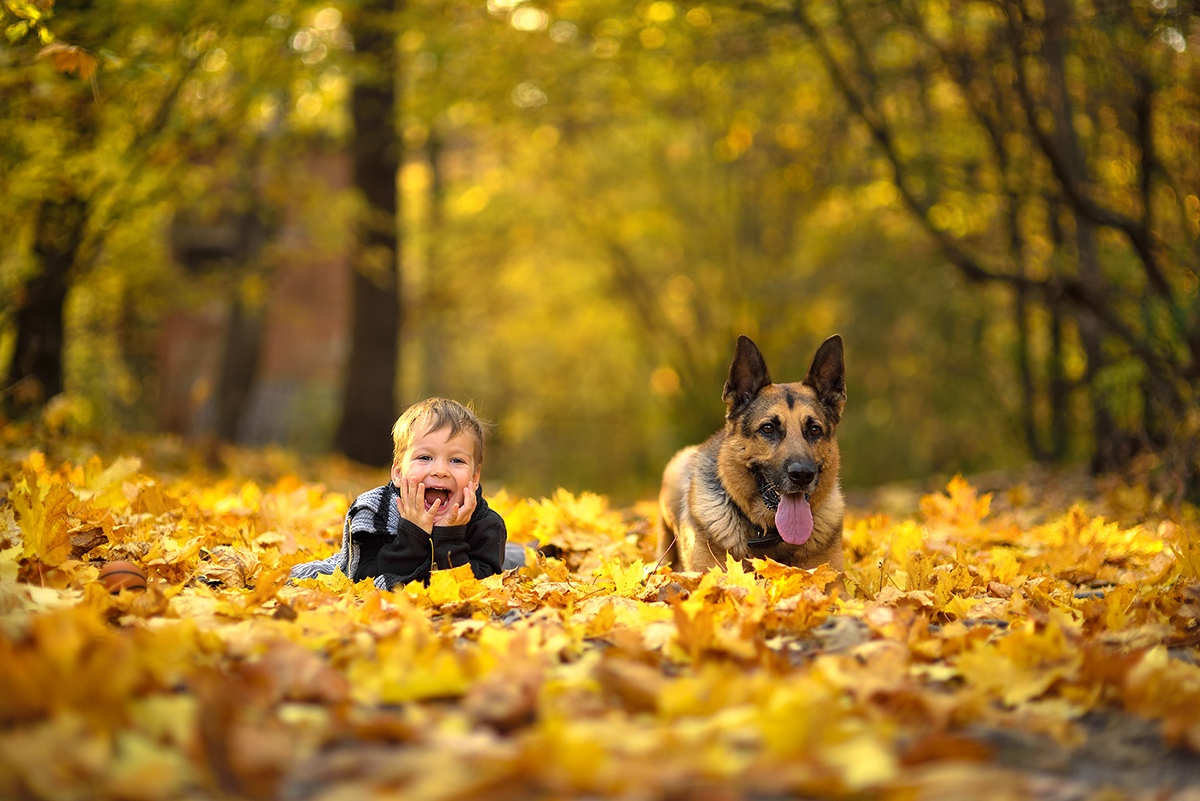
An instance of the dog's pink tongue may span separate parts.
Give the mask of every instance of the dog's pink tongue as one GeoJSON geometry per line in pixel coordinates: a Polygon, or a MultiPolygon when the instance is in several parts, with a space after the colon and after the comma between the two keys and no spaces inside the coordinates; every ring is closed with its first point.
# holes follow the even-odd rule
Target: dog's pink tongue
{"type": "Polygon", "coordinates": [[[784,541],[794,545],[802,545],[808,540],[812,533],[813,527],[813,519],[810,505],[808,500],[803,493],[796,493],[782,496],[775,518],[776,527],[784,541]]]}

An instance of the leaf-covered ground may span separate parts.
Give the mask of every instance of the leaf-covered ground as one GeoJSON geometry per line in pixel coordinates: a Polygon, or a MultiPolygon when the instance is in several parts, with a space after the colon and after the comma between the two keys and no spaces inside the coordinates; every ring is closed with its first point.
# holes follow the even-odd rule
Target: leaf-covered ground
{"type": "Polygon", "coordinates": [[[1200,526],[1193,510],[1167,510],[1142,490],[1041,475],[986,493],[959,478],[889,518],[884,496],[870,497],[846,522],[847,596],[824,595],[828,574],[759,561],[702,574],[677,574],[654,564],[652,504],[619,511],[592,494],[531,499],[492,495],[515,541],[536,543],[525,568],[481,581],[457,569],[392,594],[337,579],[286,583],[287,568],[335,549],[350,496],[383,480],[334,476],[319,485],[277,469],[273,478],[219,478],[198,469],[152,470],[134,454],[53,459],[9,441],[0,482],[0,797],[64,799],[346,799],[795,798],[1200,798],[1200,526]],[[134,561],[150,576],[148,591],[111,594],[96,580],[101,565],[116,558],[134,561]]]}

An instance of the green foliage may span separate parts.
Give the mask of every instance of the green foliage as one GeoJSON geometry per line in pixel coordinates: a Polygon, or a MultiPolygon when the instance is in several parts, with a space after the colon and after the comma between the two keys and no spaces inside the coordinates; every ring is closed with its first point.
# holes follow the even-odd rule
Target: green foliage
{"type": "MultiPolygon", "coordinates": [[[[1069,205],[1021,104],[1003,8],[981,2],[712,4],[415,0],[396,17],[406,160],[401,178],[404,301],[401,402],[438,392],[471,401],[498,425],[488,459],[488,475],[524,494],[590,489],[627,499],[648,494],[670,453],[722,425],[721,389],[737,334],[757,339],[777,380],[799,379],[816,344],[835,331],[846,340],[849,399],[840,437],[850,485],[1011,465],[1029,455],[1031,443],[1065,442],[1057,458],[1086,457],[1092,443],[1091,413],[1102,406],[1131,432],[1145,425],[1149,356],[1186,367],[1196,315],[1197,158],[1186,134],[1196,119],[1193,55],[1171,43],[1175,22],[1142,3],[1121,13],[1065,4],[1086,23],[1073,28],[1063,72],[1096,202],[1132,217],[1148,202],[1171,293],[1148,297],[1147,273],[1127,235],[1102,229],[1096,236],[1097,296],[1129,332],[1106,332],[1100,350],[1109,364],[1090,363],[1082,325],[1048,294],[1080,280],[1080,212],[1069,205]],[[1154,156],[1164,175],[1141,197],[1131,62],[1154,86],[1154,156]],[[1040,286],[1022,316],[1009,278],[1040,286]],[[962,279],[965,261],[991,276],[985,292],[962,279]],[[867,105],[856,111],[831,64],[867,105]]],[[[145,4],[123,1],[55,17],[55,34],[97,61],[92,77],[21,48],[5,52],[0,73],[0,223],[12,243],[0,252],[0,293],[14,299],[39,268],[32,243],[39,203],[61,195],[87,198],[91,212],[70,302],[68,387],[92,402],[94,424],[153,425],[156,322],[176,307],[229,303],[245,285],[264,287],[313,249],[348,251],[359,201],[332,192],[311,159],[337,152],[351,134],[346,108],[353,69],[345,23],[356,4],[291,2],[271,7],[193,0],[145,4]],[[178,211],[211,222],[232,211],[299,220],[304,242],[275,242],[246,263],[186,274],[173,264],[169,224],[178,211]]],[[[292,445],[325,447],[334,428],[333,391],[307,393],[292,445]]],[[[1048,71],[1033,70],[1027,90],[1042,99],[1053,90],[1048,71]]],[[[1044,103],[1029,116],[1049,132],[1055,119],[1044,103]]],[[[6,1],[4,24],[33,24],[6,1]]]]}
{"type": "Polygon", "coordinates": [[[760,341],[777,380],[800,380],[816,343],[835,331],[847,338],[850,401],[845,425],[847,481],[860,483],[1011,463],[1022,458],[1004,350],[1012,326],[996,297],[975,298],[950,277],[902,209],[861,129],[824,100],[831,91],[811,50],[755,19],[723,9],[686,9],[662,2],[630,14],[626,7],[560,4],[538,19],[531,8],[484,21],[460,15],[450,38],[435,24],[406,28],[409,145],[469,141],[438,166],[445,193],[444,213],[430,229],[430,166],[421,164],[407,192],[411,312],[406,386],[416,395],[439,392],[472,398],[501,424],[489,469],[527,493],[558,484],[635,495],[648,493],[673,449],[711,435],[723,422],[721,391],[737,334],[746,333],[760,341]],[[464,323],[461,343],[433,322],[448,313],[464,323]],[[469,367],[494,353],[486,370],[469,367]]]}
{"type": "Polygon", "coordinates": [[[762,4],[763,17],[794,27],[815,47],[847,108],[869,132],[907,206],[966,278],[1011,288],[1018,319],[1016,359],[1022,373],[1027,439],[1065,440],[1068,399],[1061,376],[1083,355],[1086,396],[1098,453],[1113,453],[1114,442],[1181,452],[1189,465],[1177,478],[1189,484],[1200,469],[1200,441],[1186,421],[1200,393],[1200,327],[1195,245],[1200,229],[1200,203],[1194,191],[1200,167],[1194,148],[1180,148],[1196,123],[1195,56],[1183,33],[1196,23],[1193,9],[1152,2],[1101,8],[1065,0],[1030,6],[953,1],[949,3],[866,2],[762,4]],[[1037,410],[1047,403],[1053,408],[1047,432],[1037,410]]]}
{"type": "Polygon", "coordinates": [[[0,25],[9,44],[18,44],[30,36],[42,45],[49,45],[55,38],[48,23],[52,15],[52,6],[44,9],[39,4],[23,0],[3,0],[0,4],[0,25]]]}
{"type": "MultiPolygon", "coordinates": [[[[70,42],[75,61],[63,61],[63,52],[11,50],[0,76],[0,181],[6,188],[0,223],[12,237],[0,256],[0,290],[6,300],[0,323],[10,326],[9,311],[24,302],[26,283],[42,271],[33,236],[46,200],[75,198],[86,210],[81,239],[73,259],[67,321],[67,389],[90,400],[95,424],[143,427],[154,423],[157,324],[164,314],[188,302],[218,299],[242,278],[227,273],[219,287],[180,273],[171,255],[171,224],[180,215],[203,221],[251,211],[262,219],[287,203],[292,213],[303,217],[307,204],[320,203],[324,221],[337,220],[327,187],[316,197],[309,174],[295,167],[297,137],[337,136],[345,131],[345,112],[337,109],[345,90],[344,70],[338,65],[347,43],[336,38],[337,25],[321,7],[292,2],[267,9],[200,0],[149,4],[121,3],[59,15],[55,26],[62,42],[70,42]],[[97,64],[91,73],[77,67],[87,57],[97,64]]],[[[294,255],[277,248],[260,253],[265,269],[294,255]]],[[[298,247],[326,249],[330,236],[321,234],[298,247]]]]}

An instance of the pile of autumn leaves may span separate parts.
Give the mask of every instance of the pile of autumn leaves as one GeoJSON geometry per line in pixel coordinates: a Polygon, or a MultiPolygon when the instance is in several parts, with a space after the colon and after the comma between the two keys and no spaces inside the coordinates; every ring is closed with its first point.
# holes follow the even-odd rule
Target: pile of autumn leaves
{"type": "Polygon", "coordinates": [[[388,593],[338,577],[287,584],[289,565],[329,554],[337,545],[348,497],[289,475],[266,483],[193,474],[171,478],[150,473],[132,456],[53,463],[35,451],[0,465],[0,798],[357,798],[384,791],[406,799],[809,796],[837,797],[1021,797],[1030,776],[996,760],[986,732],[1005,730],[1066,751],[1084,740],[1088,715],[1114,712],[1155,721],[1166,746],[1200,751],[1200,670],[1191,658],[1200,639],[1200,529],[1192,517],[1155,518],[1152,499],[1119,487],[1109,494],[1139,513],[1111,523],[1089,506],[1057,503],[1022,483],[993,498],[957,478],[903,520],[868,514],[846,520],[847,597],[827,597],[828,570],[804,571],[761,560],[703,574],[675,574],[653,563],[651,505],[620,512],[593,495],[488,499],[506,517],[512,541],[533,543],[527,567],[482,581],[461,570],[437,572],[430,584],[388,593]],[[96,580],[99,566],[117,558],[136,562],[150,577],[149,590],[111,595],[96,580]]]}

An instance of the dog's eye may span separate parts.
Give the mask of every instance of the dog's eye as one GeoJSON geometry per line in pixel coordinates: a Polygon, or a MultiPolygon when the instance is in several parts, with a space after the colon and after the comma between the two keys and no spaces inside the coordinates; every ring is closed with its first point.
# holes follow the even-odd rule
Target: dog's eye
{"type": "Polygon", "coordinates": [[[808,426],[807,431],[809,438],[815,438],[819,437],[824,433],[822,428],[819,424],[813,423],[808,426]]]}
{"type": "Polygon", "coordinates": [[[771,435],[775,433],[776,429],[776,425],[771,422],[767,422],[760,425],[759,432],[764,435],[771,435]]]}

